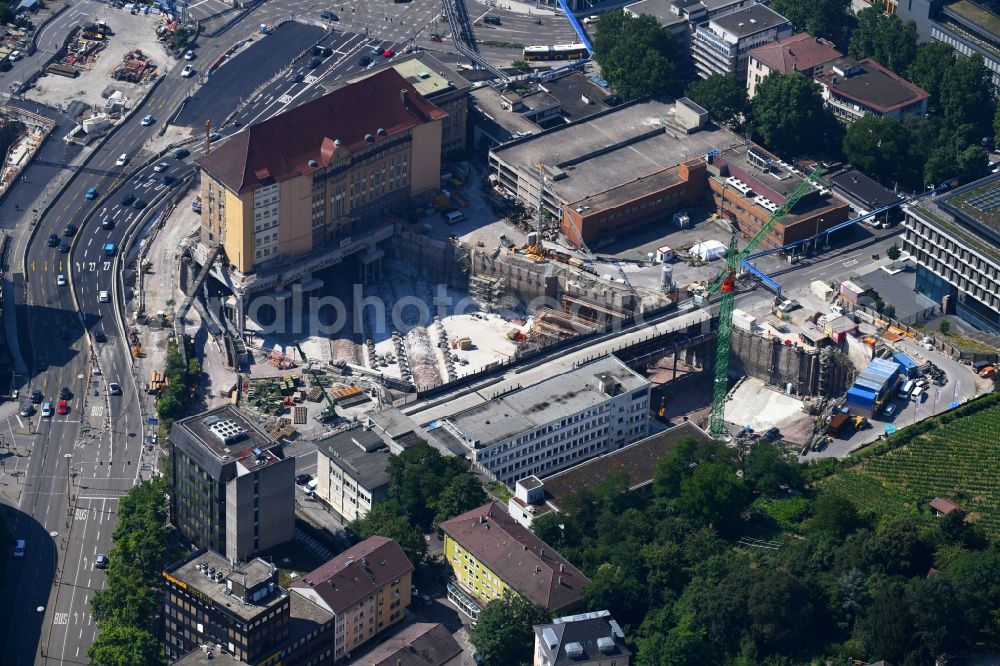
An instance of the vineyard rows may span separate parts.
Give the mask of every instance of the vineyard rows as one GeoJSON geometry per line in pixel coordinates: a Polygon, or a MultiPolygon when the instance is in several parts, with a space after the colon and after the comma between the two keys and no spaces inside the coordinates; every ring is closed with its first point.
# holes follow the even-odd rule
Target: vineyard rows
{"type": "Polygon", "coordinates": [[[979,525],[993,538],[1000,537],[1000,405],[951,422],[896,450],[869,459],[834,476],[822,483],[823,490],[852,499],[862,512],[915,514],[926,510],[928,501],[939,495],[952,500],[974,515],[979,525]]]}

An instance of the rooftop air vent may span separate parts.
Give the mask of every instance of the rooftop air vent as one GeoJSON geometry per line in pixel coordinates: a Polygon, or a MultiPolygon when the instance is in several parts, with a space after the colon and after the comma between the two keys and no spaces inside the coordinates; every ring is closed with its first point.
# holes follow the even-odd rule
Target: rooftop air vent
{"type": "Polygon", "coordinates": [[[228,445],[244,439],[247,435],[247,431],[235,421],[231,419],[221,420],[209,426],[209,430],[224,444],[228,445]]]}
{"type": "Polygon", "coordinates": [[[388,135],[388,131],[383,128],[379,128],[376,133],[378,137],[384,137],[388,135]]]}
{"type": "Polygon", "coordinates": [[[311,159],[309,160],[308,161],[308,166],[311,168],[318,168],[320,165],[318,161],[311,159]]]}
{"type": "Polygon", "coordinates": [[[374,136],[370,133],[365,135],[364,139],[368,142],[374,142],[375,140],[374,136]]]}
{"type": "Polygon", "coordinates": [[[572,659],[578,659],[584,656],[584,650],[582,644],[578,642],[573,642],[566,644],[565,649],[567,656],[572,659]]]}
{"type": "Polygon", "coordinates": [[[597,644],[599,651],[603,654],[612,654],[615,650],[616,646],[614,640],[610,637],[605,636],[597,639],[597,644]]]}

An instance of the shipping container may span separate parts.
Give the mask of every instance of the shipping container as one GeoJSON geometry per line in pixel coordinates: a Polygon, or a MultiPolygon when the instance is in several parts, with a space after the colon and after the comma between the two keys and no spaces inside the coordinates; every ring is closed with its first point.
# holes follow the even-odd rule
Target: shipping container
{"type": "Polygon", "coordinates": [[[827,434],[835,437],[839,437],[843,428],[851,421],[852,417],[846,413],[838,413],[832,418],[827,430],[827,434]]]}
{"type": "Polygon", "coordinates": [[[872,409],[875,405],[877,396],[875,392],[857,386],[853,386],[846,392],[846,401],[848,406],[857,406],[872,409]]]}
{"type": "Polygon", "coordinates": [[[894,362],[898,365],[903,374],[908,377],[913,377],[917,372],[918,365],[910,356],[903,352],[898,352],[893,357],[894,362]]]}

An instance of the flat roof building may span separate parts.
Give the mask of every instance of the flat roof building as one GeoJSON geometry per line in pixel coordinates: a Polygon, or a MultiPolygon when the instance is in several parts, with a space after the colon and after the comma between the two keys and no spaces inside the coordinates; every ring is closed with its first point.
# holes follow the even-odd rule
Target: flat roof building
{"type": "Polygon", "coordinates": [[[168,657],[188,666],[211,660],[220,651],[248,664],[271,664],[277,662],[299,665],[327,663],[332,653],[334,615],[301,597],[296,598],[278,585],[278,573],[274,565],[258,558],[235,566],[219,553],[203,548],[164,570],[164,613],[165,647],[168,657]]]}
{"type": "Polygon", "coordinates": [[[388,468],[390,452],[382,438],[376,433],[366,429],[355,428],[320,440],[317,444],[316,496],[347,521],[363,518],[374,505],[387,497],[389,484],[388,468]]]}
{"type": "Polygon", "coordinates": [[[625,14],[636,17],[644,15],[652,16],[660,26],[672,34],[678,44],[680,53],[689,55],[691,35],[697,25],[702,24],[713,18],[737,11],[756,3],[756,0],[640,0],[624,7],[625,14]]]}
{"type": "Polygon", "coordinates": [[[1000,16],[982,3],[973,2],[969,0],[959,0],[945,4],[937,0],[916,0],[918,7],[930,2],[930,30],[932,39],[950,45],[959,55],[968,57],[975,53],[983,57],[986,68],[990,71],[994,88],[1000,93],[1000,16]]]}
{"type": "Polygon", "coordinates": [[[170,432],[171,519],[185,541],[222,553],[233,561],[243,561],[262,551],[290,540],[294,537],[294,488],[295,462],[293,457],[284,457],[282,446],[252,422],[235,406],[226,405],[174,422],[170,432]]]}
{"type": "Polygon", "coordinates": [[[798,33],[756,48],[750,51],[747,78],[747,86],[748,96],[753,99],[757,87],[770,73],[790,74],[796,71],[810,78],[823,71],[824,66],[844,56],[833,43],[825,39],[811,36],[807,33],[798,33]]]}
{"type": "Polygon", "coordinates": [[[779,40],[792,34],[792,25],[787,19],[762,4],[753,4],[743,9],[711,19],[707,24],[699,25],[694,31],[691,44],[692,56],[698,75],[705,79],[712,74],[734,75],[741,80],[745,80],[751,50],[765,44],[779,40]]]}
{"type": "Polygon", "coordinates": [[[829,178],[834,188],[841,192],[863,209],[870,211],[901,201],[901,197],[897,194],[856,169],[852,169],[829,178]]]}
{"type": "Polygon", "coordinates": [[[474,465],[487,474],[511,486],[519,479],[529,476],[544,477],[593,457],[616,450],[645,436],[648,426],[649,382],[613,356],[608,356],[538,383],[464,410],[438,422],[431,436],[456,439],[470,451],[474,465]]]}
{"type": "Polygon", "coordinates": [[[445,535],[444,553],[446,560],[452,567],[458,584],[483,605],[494,599],[502,598],[506,591],[520,595],[553,613],[577,609],[584,604],[583,588],[591,581],[547,544],[508,515],[499,503],[491,502],[442,523],[440,527],[445,535]]]}
{"type": "Polygon", "coordinates": [[[522,94],[511,92],[501,92],[490,86],[482,86],[470,94],[478,116],[474,129],[474,143],[478,148],[487,149],[504,144],[517,138],[537,134],[545,129],[579,121],[611,108],[615,101],[614,94],[578,71],[568,71],[555,75],[542,73],[536,82],[532,82],[530,91],[522,94]]]}
{"type": "Polygon", "coordinates": [[[884,117],[900,118],[910,114],[921,116],[926,114],[930,94],[869,58],[858,61],[846,56],[829,64],[813,78],[821,85],[824,102],[838,119],[849,124],[868,114],[884,117]]]}
{"type": "Polygon", "coordinates": [[[904,235],[902,248],[917,263],[916,290],[940,305],[945,312],[952,312],[976,328],[1000,335],[1000,174],[995,174],[954,190],[904,206],[904,235]]]}
{"type": "Polygon", "coordinates": [[[613,240],[615,235],[661,219],[674,211],[691,205],[705,192],[705,170],[695,159],[741,140],[728,130],[705,124],[705,114],[690,102],[639,101],[610,109],[578,123],[554,128],[536,136],[523,138],[490,150],[490,165],[500,187],[530,209],[536,208],[539,196],[539,163],[544,165],[543,207],[553,218],[561,221],[561,230],[572,243],[589,245],[613,240]]]}
{"type": "Polygon", "coordinates": [[[397,542],[385,537],[373,536],[355,545],[299,579],[290,586],[291,593],[302,596],[335,616],[333,661],[338,661],[403,619],[411,600],[411,584],[414,568],[397,542]]]}
{"type": "MultiPolygon", "coordinates": [[[[788,200],[804,179],[805,175],[755,143],[734,146],[713,155],[708,183],[718,214],[734,223],[744,235],[751,236],[761,229],[780,207],[788,200]]],[[[761,241],[763,247],[778,247],[816,235],[848,219],[850,206],[815,187],[808,191],[784,217],[774,225],[761,241]]]]}
{"type": "Polygon", "coordinates": [[[603,610],[556,618],[549,624],[534,625],[534,655],[533,666],[606,666],[611,663],[617,666],[628,666],[631,662],[631,652],[625,643],[623,631],[607,610],[603,610]]]}

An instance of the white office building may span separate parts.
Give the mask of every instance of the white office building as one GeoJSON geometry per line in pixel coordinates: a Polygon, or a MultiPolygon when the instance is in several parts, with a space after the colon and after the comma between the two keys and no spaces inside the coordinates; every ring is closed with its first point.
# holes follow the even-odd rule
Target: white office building
{"type": "Polygon", "coordinates": [[[512,487],[517,480],[532,475],[542,478],[578,464],[588,459],[614,451],[645,436],[648,428],[649,398],[650,383],[612,355],[550,378],[538,384],[512,392],[453,415],[437,423],[436,435],[458,440],[467,448],[476,467],[512,487]]]}
{"type": "Polygon", "coordinates": [[[715,18],[695,29],[691,43],[692,56],[697,72],[704,79],[712,74],[735,75],[742,81],[746,78],[751,50],[789,36],[793,33],[792,24],[784,17],[763,5],[757,4],[735,12],[715,18]]]}

